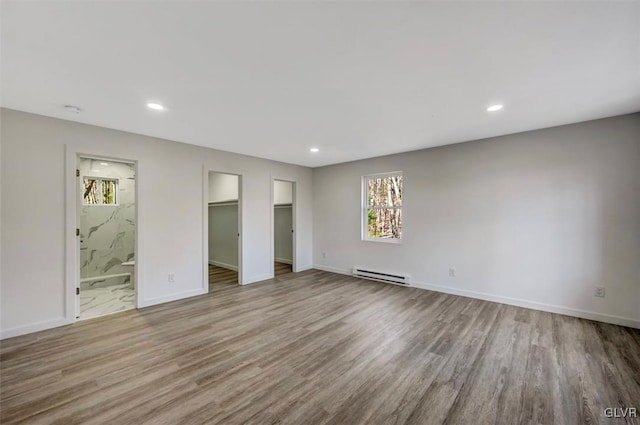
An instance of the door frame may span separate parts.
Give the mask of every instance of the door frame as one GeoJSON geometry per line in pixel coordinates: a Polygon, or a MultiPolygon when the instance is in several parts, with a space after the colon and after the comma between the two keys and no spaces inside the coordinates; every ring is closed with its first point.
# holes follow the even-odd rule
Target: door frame
{"type": "Polygon", "coordinates": [[[204,165],[203,168],[203,228],[203,290],[209,291],[209,273],[208,269],[209,265],[209,246],[208,241],[209,229],[208,210],[209,188],[209,174],[214,173],[232,175],[238,177],[238,264],[238,284],[243,285],[243,231],[242,219],[243,201],[243,175],[234,172],[224,171],[220,171],[204,165]]]}
{"type": "Polygon", "coordinates": [[[134,164],[135,176],[135,193],[134,197],[135,207],[135,242],[134,247],[136,264],[132,275],[135,280],[135,309],[140,308],[143,297],[143,291],[141,250],[140,207],[140,197],[139,160],[76,150],[66,145],[66,163],[65,167],[66,173],[66,215],[65,291],[65,318],[67,322],[72,323],[80,319],[80,300],[79,296],[80,284],[80,239],[76,229],[80,229],[80,218],[82,203],[80,185],[80,176],[76,172],[79,168],[79,162],[81,158],[134,164]]]}
{"type": "Polygon", "coordinates": [[[271,176],[270,193],[270,262],[271,278],[275,278],[275,229],[274,220],[275,182],[278,181],[292,183],[292,272],[297,272],[297,241],[298,237],[297,218],[297,212],[298,184],[297,180],[282,178],[271,176]]]}

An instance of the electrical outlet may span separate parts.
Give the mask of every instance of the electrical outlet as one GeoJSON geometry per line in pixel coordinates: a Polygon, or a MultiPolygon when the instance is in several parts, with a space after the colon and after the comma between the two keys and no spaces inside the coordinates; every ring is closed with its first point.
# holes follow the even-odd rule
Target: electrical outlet
{"type": "Polygon", "coordinates": [[[449,268],[449,277],[456,277],[456,269],[454,268],[449,268]]]}
{"type": "Polygon", "coordinates": [[[169,273],[168,276],[168,282],[173,283],[175,282],[175,274],[173,273],[169,273]]]}
{"type": "Polygon", "coordinates": [[[605,287],[600,286],[596,286],[594,290],[594,296],[596,297],[600,297],[604,298],[605,296],[605,287]]]}
{"type": "Polygon", "coordinates": [[[325,259],[327,258],[327,254],[326,252],[322,252],[322,258],[325,259]]]}

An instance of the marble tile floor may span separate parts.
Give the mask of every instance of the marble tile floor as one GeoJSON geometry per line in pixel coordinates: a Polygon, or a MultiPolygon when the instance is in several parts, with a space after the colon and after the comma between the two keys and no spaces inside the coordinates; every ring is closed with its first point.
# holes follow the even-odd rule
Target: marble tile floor
{"type": "Polygon", "coordinates": [[[85,319],[97,317],[117,312],[134,309],[136,299],[134,286],[129,282],[126,283],[87,289],[82,289],[80,293],[80,319],[85,319]]]}

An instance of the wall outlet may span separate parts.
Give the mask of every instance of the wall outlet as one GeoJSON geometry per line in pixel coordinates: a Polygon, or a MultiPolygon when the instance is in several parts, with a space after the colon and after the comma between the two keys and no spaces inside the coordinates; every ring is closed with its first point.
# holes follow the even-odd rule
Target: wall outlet
{"type": "Polygon", "coordinates": [[[454,268],[449,268],[449,277],[456,277],[456,269],[454,268]]]}
{"type": "Polygon", "coordinates": [[[175,282],[175,274],[173,273],[169,273],[168,276],[168,282],[173,283],[175,282]]]}
{"type": "Polygon", "coordinates": [[[327,258],[327,254],[326,252],[322,252],[322,258],[325,259],[327,258]]]}
{"type": "Polygon", "coordinates": [[[605,287],[600,286],[596,286],[594,289],[594,296],[596,297],[600,297],[604,298],[605,296],[605,287]]]}

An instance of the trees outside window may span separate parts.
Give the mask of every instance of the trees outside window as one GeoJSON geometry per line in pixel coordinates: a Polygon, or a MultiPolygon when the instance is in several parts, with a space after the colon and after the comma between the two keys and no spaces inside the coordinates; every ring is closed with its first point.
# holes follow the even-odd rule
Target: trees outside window
{"type": "Polygon", "coordinates": [[[117,205],[117,201],[118,179],[112,179],[88,177],[84,177],[83,182],[83,205],[117,205]]]}
{"type": "Polygon", "coordinates": [[[396,242],[400,240],[402,236],[402,202],[403,176],[402,172],[389,173],[365,176],[363,178],[363,198],[364,203],[363,214],[363,239],[368,240],[379,240],[392,241],[396,242]]]}
{"type": "Polygon", "coordinates": [[[84,184],[83,199],[85,205],[94,205],[99,204],[98,180],[93,178],[84,178],[84,184]]]}

